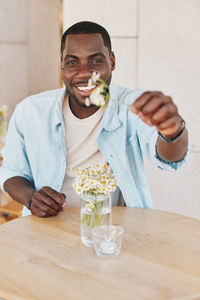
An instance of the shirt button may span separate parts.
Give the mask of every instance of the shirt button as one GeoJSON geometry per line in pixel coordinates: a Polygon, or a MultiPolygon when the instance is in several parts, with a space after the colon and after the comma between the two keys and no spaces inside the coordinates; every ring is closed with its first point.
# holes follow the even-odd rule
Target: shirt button
{"type": "Polygon", "coordinates": [[[113,157],[111,153],[110,155],[111,159],[113,157]]]}
{"type": "Polygon", "coordinates": [[[58,186],[58,184],[54,184],[54,188],[57,188],[58,186]]]}
{"type": "Polygon", "coordinates": [[[65,157],[62,157],[61,160],[63,162],[65,162],[65,157]]]}

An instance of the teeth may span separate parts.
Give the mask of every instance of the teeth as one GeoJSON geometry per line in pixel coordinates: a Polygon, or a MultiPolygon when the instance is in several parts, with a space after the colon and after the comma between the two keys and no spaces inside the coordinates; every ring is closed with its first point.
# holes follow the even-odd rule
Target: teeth
{"type": "Polygon", "coordinates": [[[89,87],[87,86],[84,87],[83,85],[82,87],[78,87],[78,89],[83,90],[89,90],[89,87]]]}
{"type": "Polygon", "coordinates": [[[87,87],[89,86],[80,86],[82,87],[77,87],[78,89],[83,91],[88,90],[90,90],[94,88],[96,86],[87,87]]]}

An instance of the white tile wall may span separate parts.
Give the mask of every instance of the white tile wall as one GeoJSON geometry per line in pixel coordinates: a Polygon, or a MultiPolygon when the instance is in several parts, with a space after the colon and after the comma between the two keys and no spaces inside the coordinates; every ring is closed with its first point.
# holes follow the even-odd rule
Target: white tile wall
{"type": "Polygon", "coordinates": [[[1,95],[0,100],[0,104],[8,104],[8,120],[12,112],[17,102],[18,102],[27,95],[28,91],[28,59],[27,55],[28,51],[27,38],[27,0],[21,0],[17,1],[13,0],[6,1],[2,0],[0,2],[0,91],[1,95]]]}
{"type": "Polygon", "coordinates": [[[66,29],[74,23],[85,20],[92,21],[103,25],[108,31],[111,35],[124,36],[136,36],[136,16],[137,0],[123,0],[125,1],[117,0],[113,1],[109,0],[103,0],[99,1],[89,0],[81,1],[83,0],[63,0],[64,8],[64,30],[66,29]]]}
{"type": "Polygon", "coordinates": [[[163,210],[179,213],[200,219],[200,193],[199,189],[200,177],[199,173],[200,159],[200,155],[197,153],[191,153],[189,159],[183,168],[177,172],[171,172],[160,170],[153,166],[148,163],[146,163],[148,179],[150,186],[151,192],[154,205],[154,208],[158,209],[163,210]]]}
{"type": "Polygon", "coordinates": [[[198,92],[200,84],[200,28],[200,20],[199,16],[200,8],[200,1],[196,0],[189,1],[185,0],[166,1],[162,0],[140,0],[139,33],[139,70],[138,77],[140,86],[149,89],[159,89],[172,96],[177,104],[181,112],[187,121],[188,126],[191,132],[191,140],[194,150],[200,150],[199,125],[199,115],[200,111],[199,96],[198,92]]]}
{"type": "Polygon", "coordinates": [[[30,79],[29,82],[29,87],[30,93],[35,93],[54,88],[58,88],[60,83],[60,39],[59,8],[60,0],[43,0],[42,2],[39,0],[30,0],[29,3],[29,72],[30,79]]]}
{"type": "Polygon", "coordinates": [[[59,17],[60,0],[45,0],[41,1],[37,0],[0,0],[0,95],[0,105],[7,103],[9,106],[9,118],[15,106],[15,105],[25,97],[33,93],[53,88],[57,88],[60,86],[59,59],[60,38],[59,17]]]}
{"type": "Polygon", "coordinates": [[[112,38],[112,44],[113,50],[115,54],[116,60],[116,68],[113,72],[113,82],[119,85],[134,89],[136,88],[136,39],[132,38],[126,39],[128,38],[112,38]]]}
{"type": "Polygon", "coordinates": [[[25,42],[27,38],[27,0],[1,0],[0,3],[0,40],[3,41],[8,41],[12,42],[14,41],[21,42],[25,42]]]}
{"type": "Polygon", "coordinates": [[[0,89],[1,93],[0,102],[2,104],[7,104],[9,108],[9,117],[12,112],[17,102],[18,102],[22,99],[27,96],[28,92],[28,66],[27,49],[27,45],[7,44],[0,44],[0,89]]]}
{"type": "Polygon", "coordinates": [[[200,125],[200,103],[199,99],[200,57],[200,20],[199,16],[200,8],[200,1],[196,0],[186,1],[188,0],[139,0],[139,36],[138,59],[138,85],[143,88],[160,90],[171,95],[178,106],[180,112],[186,120],[187,126],[190,131],[190,135],[192,150],[191,158],[184,169],[175,174],[156,170],[151,166],[147,165],[147,169],[155,207],[162,210],[167,210],[200,218],[200,180],[199,176],[200,166],[200,139],[199,135],[200,125]]]}

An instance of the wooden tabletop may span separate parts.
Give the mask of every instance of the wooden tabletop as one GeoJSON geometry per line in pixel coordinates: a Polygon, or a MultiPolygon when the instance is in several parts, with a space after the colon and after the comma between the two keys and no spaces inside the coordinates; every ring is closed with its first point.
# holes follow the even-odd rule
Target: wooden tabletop
{"type": "Polygon", "coordinates": [[[79,208],[68,208],[58,216],[44,219],[33,216],[29,216],[12,221],[0,226],[0,298],[8,300],[48,300],[52,299],[89,300],[113,300],[136,299],[163,300],[167,299],[194,300],[200,299],[200,221],[195,219],[175,214],[153,210],[132,208],[125,208],[115,207],[113,211],[113,223],[122,225],[125,231],[120,257],[110,258],[101,258],[96,256],[93,248],[88,248],[82,244],[80,239],[79,208]]]}

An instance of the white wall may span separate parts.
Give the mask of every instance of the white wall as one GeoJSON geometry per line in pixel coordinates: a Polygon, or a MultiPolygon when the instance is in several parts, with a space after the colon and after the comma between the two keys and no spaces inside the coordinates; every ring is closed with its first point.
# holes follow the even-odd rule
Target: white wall
{"type": "Polygon", "coordinates": [[[60,31],[59,26],[60,0],[0,0],[0,104],[7,104],[9,107],[9,118],[15,106],[15,105],[25,97],[31,94],[46,90],[47,89],[58,88],[60,84],[59,63],[60,31]]]}
{"type": "Polygon", "coordinates": [[[110,32],[117,61],[117,68],[113,75],[113,80],[118,84],[133,88],[140,88],[154,90],[160,90],[172,96],[185,120],[189,129],[192,147],[190,158],[186,166],[179,173],[164,172],[147,164],[147,171],[155,208],[179,213],[200,218],[200,149],[199,126],[200,104],[199,98],[200,64],[200,0],[127,0],[121,1],[101,0],[100,5],[92,0],[63,0],[64,30],[76,22],[83,20],[94,21],[103,25],[110,32]]]}
{"type": "Polygon", "coordinates": [[[139,17],[139,44],[138,49],[139,53],[138,72],[138,85],[148,89],[158,89],[172,96],[185,120],[190,133],[191,145],[191,154],[187,165],[177,174],[171,174],[157,170],[154,171],[152,167],[148,166],[148,173],[153,197],[156,208],[178,212],[183,214],[200,218],[200,139],[199,135],[200,123],[200,100],[199,92],[200,80],[200,0],[149,0],[140,0],[139,17]]]}

